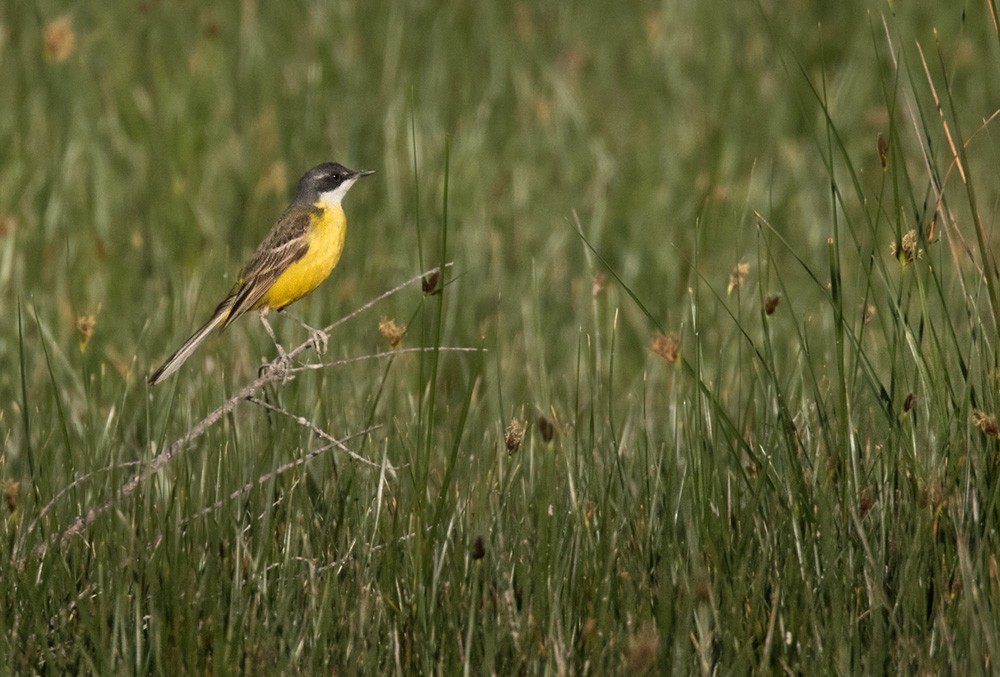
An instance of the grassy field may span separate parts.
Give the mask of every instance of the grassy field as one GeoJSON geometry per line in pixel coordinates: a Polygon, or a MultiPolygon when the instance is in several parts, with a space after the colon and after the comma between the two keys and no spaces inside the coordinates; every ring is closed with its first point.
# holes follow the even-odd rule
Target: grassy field
{"type": "MultiPolygon", "coordinates": [[[[994,255],[1000,211],[1000,44],[996,1],[883,3],[742,2],[528,3],[204,3],[158,0],[108,5],[12,0],[0,6],[0,407],[2,515],[0,522],[0,670],[15,673],[486,674],[991,673],[1000,657],[1000,280],[994,255]],[[207,342],[171,381],[151,389],[144,379],[212,311],[306,169],[326,159],[378,170],[345,199],[350,226],[345,256],[329,282],[289,312],[317,327],[333,325],[327,354],[301,348],[291,381],[261,368],[277,351],[252,315],[207,342]]],[[[309,339],[293,319],[273,320],[286,349],[309,339]]]]}

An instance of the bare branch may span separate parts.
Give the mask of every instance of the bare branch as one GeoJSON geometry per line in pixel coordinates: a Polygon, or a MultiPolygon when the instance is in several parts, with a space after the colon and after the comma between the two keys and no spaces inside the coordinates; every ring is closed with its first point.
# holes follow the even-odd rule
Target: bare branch
{"type": "MultiPolygon", "coordinates": [[[[282,408],[255,397],[251,397],[247,400],[270,411],[284,415],[300,425],[307,428],[345,453],[354,460],[374,468],[381,468],[380,464],[374,462],[354,452],[328,433],[304,417],[292,413],[282,408]]],[[[381,426],[376,426],[358,434],[377,429],[381,426]]],[[[389,469],[394,475],[396,468],[389,465],[389,469]]]]}
{"type": "Polygon", "coordinates": [[[352,357],[329,362],[305,364],[288,369],[290,373],[331,368],[359,362],[390,357],[401,354],[429,352],[485,352],[484,348],[462,347],[414,347],[388,350],[367,355],[352,357]]]}
{"type": "MultiPolygon", "coordinates": [[[[320,455],[334,449],[339,448],[348,452],[355,456],[344,444],[353,438],[367,435],[381,428],[380,424],[344,437],[340,440],[334,440],[330,443],[309,452],[303,457],[279,466],[272,471],[259,477],[230,493],[227,498],[219,500],[183,521],[185,524],[200,518],[222,507],[226,500],[234,500],[247,493],[255,487],[260,486],[274,478],[297,467],[304,465],[320,455]]],[[[362,458],[366,463],[372,463],[362,458]]],[[[378,464],[373,464],[378,468],[378,464]]]]}
{"type": "MultiPolygon", "coordinates": [[[[145,468],[133,474],[115,493],[112,497],[73,520],[61,533],[52,536],[33,551],[37,557],[42,557],[49,547],[58,542],[64,543],[73,537],[81,534],[102,515],[110,510],[115,504],[133,494],[140,486],[177,456],[185,452],[192,442],[201,436],[239,404],[270,383],[283,381],[287,377],[289,361],[312,345],[311,337],[297,347],[267,364],[260,376],[245,386],[205,417],[158,455],[151,459],[145,468]]],[[[325,328],[325,333],[353,318],[410,285],[437,271],[453,264],[447,263],[414,276],[393,288],[381,294],[325,328]]],[[[24,565],[23,559],[17,563],[19,567],[24,565]]]]}
{"type": "Polygon", "coordinates": [[[42,508],[26,528],[13,553],[13,558],[16,562],[19,556],[31,534],[36,529],[38,524],[51,509],[70,491],[90,479],[102,473],[111,472],[125,468],[141,465],[141,461],[128,461],[98,469],[79,476],[56,493],[42,508]]]}

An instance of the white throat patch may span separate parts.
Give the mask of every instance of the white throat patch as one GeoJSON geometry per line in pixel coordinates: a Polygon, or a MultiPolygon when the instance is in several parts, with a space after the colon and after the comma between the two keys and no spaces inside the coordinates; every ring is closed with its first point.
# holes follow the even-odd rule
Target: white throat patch
{"type": "Polygon", "coordinates": [[[338,187],[333,190],[320,193],[318,201],[322,203],[326,207],[340,206],[343,198],[356,181],[358,177],[353,177],[341,183],[338,187]]]}

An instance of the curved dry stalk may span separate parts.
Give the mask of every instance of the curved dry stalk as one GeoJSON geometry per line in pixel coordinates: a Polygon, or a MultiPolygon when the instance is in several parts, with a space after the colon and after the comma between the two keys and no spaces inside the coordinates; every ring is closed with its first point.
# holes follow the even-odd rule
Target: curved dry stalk
{"type": "MultiPolygon", "coordinates": [[[[260,486],[274,478],[289,471],[306,464],[318,456],[334,449],[345,450],[354,457],[367,463],[371,464],[371,462],[350,451],[344,444],[353,438],[367,435],[381,428],[381,425],[376,425],[346,436],[339,440],[334,440],[309,452],[302,457],[279,466],[270,472],[260,476],[233,491],[226,497],[199,511],[190,517],[183,520],[181,524],[186,524],[205,516],[222,507],[227,500],[232,501],[249,492],[255,487],[260,486]]],[[[162,535],[154,542],[153,547],[157,546],[162,535]]],[[[375,467],[381,467],[377,463],[375,467]]]]}
{"type": "MultiPolygon", "coordinates": [[[[342,441],[338,440],[305,417],[293,413],[256,397],[250,396],[248,401],[264,408],[269,411],[283,415],[299,425],[307,428],[315,434],[330,443],[328,446],[340,449],[355,461],[374,468],[381,468],[381,465],[361,456],[344,445],[342,441]]],[[[379,428],[380,426],[374,426],[356,434],[361,435],[379,428]]],[[[389,466],[390,471],[393,475],[397,469],[393,466],[389,466]]],[[[345,441],[355,435],[344,438],[345,441]]]]}
{"type": "Polygon", "coordinates": [[[92,478],[102,473],[111,472],[125,468],[141,465],[141,461],[127,461],[94,470],[79,476],[57,492],[41,509],[28,525],[13,552],[13,558],[16,562],[28,539],[37,527],[39,523],[44,517],[68,492],[92,478]]]}
{"type": "MultiPolygon", "coordinates": [[[[282,382],[288,377],[288,366],[293,358],[313,345],[313,338],[311,337],[291,350],[266,364],[261,374],[201,420],[159,454],[152,458],[145,468],[136,472],[120,486],[113,496],[75,519],[59,533],[53,535],[34,549],[35,556],[41,558],[49,548],[57,543],[65,543],[70,539],[81,534],[102,515],[110,510],[115,504],[131,495],[145,482],[165,466],[175,457],[185,452],[190,443],[199,438],[239,404],[267,385],[276,382],[282,382]]],[[[324,334],[362,313],[388,297],[436,272],[451,266],[450,262],[414,276],[372,299],[323,329],[324,334]]],[[[19,568],[26,564],[23,557],[15,563],[19,568]]]]}
{"type": "Polygon", "coordinates": [[[487,352],[484,348],[442,346],[438,348],[428,347],[398,348],[385,351],[327,362],[304,364],[289,368],[287,373],[293,373],[337,367],[359,362],[396,356],[402,354],[429,352],[487,352]]]}

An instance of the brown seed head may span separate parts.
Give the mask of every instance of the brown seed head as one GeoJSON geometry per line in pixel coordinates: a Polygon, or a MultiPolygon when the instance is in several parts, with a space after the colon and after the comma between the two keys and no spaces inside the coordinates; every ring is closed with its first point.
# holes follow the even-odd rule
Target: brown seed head
{"type": "Polygon", "coordinates": [[[222,31],[222,27],[219,21],[210,18],[203,26],[203,35],[210,40],[219,37],[222,31]]]}
{"type": "Polygon", "coordinates": [[[0,219],[0,239],[12,234],[16,231],[17,223],[13,216],[2,216],[0,219]]]}
{"type": "Polygon", "coordinates": [[[422,280],[422,290],[425,295],[433,295],[441,292],[438,287],[439,277],[439,271],[434,271],[425,276],[422,280]]]}
{"type": "MultiPolygon", "coordinates": [[[[287,189],[288,179],[287,175],[288,171],[286,163],[282,161],[274,161],[258,179],[256,188],[256,192],[261,195],[266,195],[270,194],[279,195],[283,194],[287,189]]],[[[258,120],[260,127],[268,127],[263,120],[258,120]]],[[[268,116],[263,116],[265,120],[268,116]]]]}
{"type": "Polygon", "coordinates": [[[1000,426],[997,422],[996,417],[981,410],[976,409],[972,411],[971,420],[972,424],[988,436],[998,439],[1000,439],[1000,426]]]}
{"type": "Polygon", "coordinates": [[[486,553],[486,550],[484,540],[482,536],[477,536],[474,541],[470,549],[470,558],[476,561],[483,559],[486,553]]]}
{"type": "Polygon", "coordinates": [[[397,324],[394,320],[383,317],[379,323],[379,331],[388,342],[390,346],[394,348],[398,346],[406,333],[406,329],[397,324]]]}
{"type": "Polygon", "coordinates": [[[80,335],[79,340],[79,344],[81,353],[85,353],[93,334],[94,328],[96,324],[96,318],[93,314],[78,315],[77,322],[77,330],[80,335]]]}
{"type": "Polygon", "coordinates": [[[541,435],[542,439],[545,443],[549,443],[554,438],[555,428],[553,420],[544,415],[540,415],[537,421],[537,426],[541,435]]]}
{"type": "Polygon", "coordinates": [[[524,436],[525,430],[525,424],[515,417],[505,431],[505,444],[508,452],[512,454],[517,451],[524,436]]]}
{"type": "Polygon", "coordinates": [[[660,637],[655,627],[647,625],[641,628],[629,639],[627,651],[626,674],[640,674],[652,668],[658,658],[660,649],[660,637]]]}
{"type": "Polygon", "coordinates": [[[772,316],[780,302],[780,295],[775,294],[768,297],[765,302],[765,314],[768,316],[772,316]]]}
{"type": "Polygon", "coordinates": [[[548,98],[544,96],[536,96],[533,103],[533,109],[536,121],[542,125],[546,125],[552,120],[553,106],[552,101],[548,98]]]}
{"type": "Polygon", "coordinates": [[[650,349],[668,362],[673,363],[679,359],[680,355],[680,340],[678,334],[672,331],[665,334],[659,331],[656,331],[651,342],[650,349]]]}
{"type": "Polygon", "coordinates": [[[693,582],[693,587],[692,591],[695,602],[709,602],[711,599],[711,582],[708,576],[703,575],[701,576],[697,576],[693,582]]]}
{"type": "Polygon", "coordinates": [[[750,270],[750,263],[742,261],[735,265],[731,272],[729,282],[727,289],[727,295],[731,295],[733,291],[741,287],[750,270]]]}
{"type": "Polygon", "coordinates": [[[593,276],[592,283],[592,296],[596,298],[607,286],[607,275],[603,272],[598,272],[593,276]]]}
{"type": "Polygon", "coordinates": [[[887,164],[889,148],[888,143],[882,134],[883,133],[879,133],[877,139],[877,146],[880,163],[883,170],[887,170],[887,164]]]}
{"type": "Polygon", "coordinates": [[[890,249],[893,255],[904,265],[922,257],[923,251],[918,245],[918,240],[916,230],[911,229],[902,236],[899,242],[891,242],[890,249]]]}
{"type": "Polygon", "coordinates": [[[9,513],[13,514],[17,511],[18,503],[18,482],[9,479],[3,481],[3,485],[2,485],[5,503],[9,513]]]}
{"type": "Polygon", "coordinates": [[[45,26],[43,30],[44,56],[46,60],[54,62],[63,62],[71,55],[75,47],[75,34],[72,23],[72,19],[68,14],[54,20],[45,26]]]}
{"type": "Polygon", "coordinates": [[[515,7],[514,24],[515,33],[522,42],[526,42],[532,39],[535,33],[535,25],[531,10],[526,4],[522,2],[515,7]]]}
{"type": "Polygon", "coordinates": [[[876,497],[875,492],[871,486],[867,486],[862,492],[859,502],[859,517],[864,518],[868,511],[869,511],[876,501],[876,497]]]}

